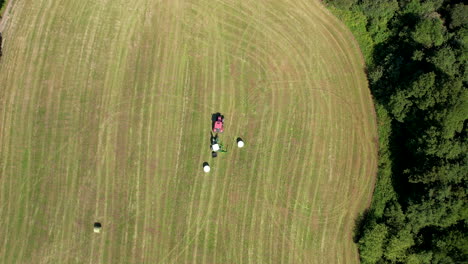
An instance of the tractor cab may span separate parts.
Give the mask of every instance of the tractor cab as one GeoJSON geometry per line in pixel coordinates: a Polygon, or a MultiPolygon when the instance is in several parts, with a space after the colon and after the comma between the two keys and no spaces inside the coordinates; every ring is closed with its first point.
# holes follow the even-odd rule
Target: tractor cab
{"type": "Polygon", "coordinates": [[[218,133],[222,133],[224,130],[224,119],[222,115],[220,114],[218,114],[215,121],[214,120],[213,128],[213,132],[218,133]]]}

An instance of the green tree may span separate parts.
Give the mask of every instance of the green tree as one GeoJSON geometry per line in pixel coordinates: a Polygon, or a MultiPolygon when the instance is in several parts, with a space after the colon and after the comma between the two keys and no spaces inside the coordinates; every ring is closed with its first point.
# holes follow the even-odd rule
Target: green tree
{"type": "MultiPolygon", "coordinates": [[[[466,150],[468,146],[466,138],[460,137],[448,139],[442,136],[443,130],[439,127],[432,126],[427,129],[419,133],[417,138],[410,140],[410,145],[414,146],[414,152],[420,155],[424,155],[437,157],[441,159],[458,159],[465,155],[466,150]]],[[[423,165],[422,161],[420,165],[423,165]]]]}
{"type": "Polygon", "coordinates": [[[432,63],[442,72],[450,76],[451,77],[455,76],[458,72],[458,65],[457,60],[455,54],[451,48],[449,47],[444,47],[437,51],[436,51],[434,55],[427,60],[432,63]]]}
{"type": "Polygon", "coordinates": [[[451,21],[450,26],[450,28],[455,28],[461,26],[466,26],[468,23],[468,6],[462,3],[454,5],[451,9],[450,16],[451,21]]]}
{"type": "Polygon", "coordinates": [[[433,252],[431,263],[436,264],[458,264],[445,252],[435,251],[437,252],[433,252]]]}
{"type": "Polygon", "coordinates": [[[385,257],[393,262],[404,262],[407,257],[407,250],[415,244],[412,233],[408,229],[404,229],[399,231],[396,235],[390,238],[384,254],[385,257]]]}
{"type": "Polygon", "coordinates": [[[399,7],[397,0],[363,0],[360,4],[360,9],[368,18],[368,22],[367,29],[370,33],[375,43],[376,44],[381,43],[388,39],[391,35],[391,33],[388,29],[387,24],[394,16],[399,7]]]}
{"type": "Polygon", "coordinates": [[[420,50],[415,50],[413,53],[412,60],[418,61],[422,61],[424,57],[425,56],[424,51],[420,50]]]}
{"type": "Polygon", "coordinates": [[[414,41],[421,44],[427,48],[435,46],[439,46],[443,44],[446,39],[446,32],[445,28],[441,19],[436,17],[427,18],[423,19],[419,22],[417,24],[414,30],[411,35],[414,41]]]}
{"type": "Polygon", "coordinates": [[[466,218],[468,214],[468,209],[464,200],[460,200],[456,197],[451,197],[442,201],[435,199],[426,199],[419,203],[414,203],[409,206],[406,214],[409,221],[409,225],[412,229],[413,234],[419,232],[422,228],[430,226],[443,227],[448,227],[455,224],[459,221],[466,218]]]}
{"type": "Polygon", "coordinates": [[[430,13],[435,11],[441,7],[443,3],[443,0],[414,0],[404,1],[400,0],[399,2],[402,7],[402,13],[411,13],[421,15],[426,15],[430,13]]]}
{"type": "Polygon", "coordinates": [[[383,255],[383,247],[386,242],[387,232],[388,234],[388,228],[383,224],[378,224],[374,223],[365,229],[363,236],[359,241],[359,245],[360,255],[363,264],[369,263],[369,264],[373,263],[377,263],[383,255]]]}
{"type": "Polygon", "coordinates": [[[376,216],[381,217],[384,213],[387,202],[396,199],[396,194],[392,186],[391,170],[392,162],[391,160],[390,144],[389,140],[392,133],[391,123],[392,119],[385,108],[380,103],[375,105],[379,124],[378,128],[379,140],[379,147],[378,174],[378,180],[375,186],[374,195],[375,198],[372,204],[373,211],[376,216]]]}
{"type": "Polygon", "coordinates": [[[432,260],[432,252],[428,251],[424,251],[426,252],[416,253],[411,254],[407,257],[406,262],[408,264],[430,264],[432,260]]]}
{"type": "Polygon", "coordinates": [[[439,235],[433,235],[432,244],[436,247],[439,252],[442,252],[449,256],[455,261],[461,262],[466,260],[468,257],[468,236],[466,232],[466,225],[464,232],[459,230],[451,230],[446,232],[439,235]]]}
{"type": "Polygon", "coordinates": [[[388,203],[388,205],[385,209],[384,217],[385,221],[385,224],[394,231],[395,230],[399,230],[403,229],[406,225],[406,218],[405,214],[404,214],[400,204],[395,200],[391,201],[393,202],[388,203]]]}
{"type": "Polygon", "coordinates": [[[412,107],[416,107],[420,109],[425,110],[432,106],[436,103],[435,99],[432,95],[434,88],[436,74],[432,72],[428,73],[422,74],[416,78],[408,88],[399,90],[395,94],[391,96],[390,100],[390,104],[392,111],[392,113],[397,120],[401,122],[405,119],[407,115],[411,110],[412,107]]]}
{"type": "MultiPolygon", "coordinates": [[[[444,117],[440,119],[443,127],[442,137],[448,139],[453,138],[457,134],[461,133],[463,130],[464,124],[467,119],[468,115],[468,90],[464,89],[460,93],[455,99],[458,99],[453,106],[449,106],[444,117]]],[[[457,82],[459,88],[463,87],[462,86],[461,82],[457,82]]],[[[456,88],[456,86],[452,86],[452,90],[456,88]]]]}
{"type": "Polygon", "coordinates": [[[364,32],[373,39],[363,49],[374,53],[366,61],[367,76],[373,95],[376,99],[376,108],[379,124],[379,169],[369,216],[357,237],[362,263],[464,263],[468,258],[468,243],[467,238],[468,208],[467,204],[468,156],[465,152],[468,148],[468,88],[468,30],[466,4],[453,5],[449,0],[362,0],[349,8],[359,14],[359,30],[351,26],[353,33],[364,32]],[[362,30],[364,21],[366,30],[362,30]]]}
{"type": "Polygon", "coordinates": [[[460,164],[461,163],[455,163],[444,160],[442,160],[440,164],[434,164],[427,172],[413,173],[409,174],[409,181],[412,183],[419,183],[428,184],[438,182],[444,184],[444,185],[450,183],[459,184],[463,182],[466,178],[466,173],[468,170],[468,160],[464,159],[467,161],[460,164]]]}

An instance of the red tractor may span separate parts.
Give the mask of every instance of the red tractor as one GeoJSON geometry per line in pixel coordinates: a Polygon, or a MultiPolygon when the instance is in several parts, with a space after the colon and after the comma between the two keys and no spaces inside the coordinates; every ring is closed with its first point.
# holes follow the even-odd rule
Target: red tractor
{"type": "Polygon", "coordinates": [[[215,114],[212,117],[213,124],[212,125],[212,131],[216,133],[222,133],[224,130],[224,116],[223,116],[219,113],[215,114]]]}

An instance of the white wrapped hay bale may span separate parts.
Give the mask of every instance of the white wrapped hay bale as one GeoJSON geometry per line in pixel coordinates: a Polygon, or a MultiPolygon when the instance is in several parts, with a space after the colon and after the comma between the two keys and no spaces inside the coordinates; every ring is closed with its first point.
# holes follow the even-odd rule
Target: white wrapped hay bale
{"type": "Polygon", "coordinates": [[[203,165],[203,169],[205,173],[211,172],[210,171],[211,169],[208,163],[206,162],[204,162],[203,165]]]}
{"type": "Polygon", "coordinates": [[[239,137],[238,139],[237,137],[237,142],[238,148],[243,148],[245,145],[244,141],[239,137]]]}
{"type": "Polygon", "coordinates": [[[218,144],[213,144],[212,146],[212,150],[215,152],[219,151],[220,149],[220,145],[218,144]]]}
{"type": "Polygon", "coordinates": [[[97,222],[95,223],[94,224],[94,233],[100,233],[102,228],[102,227],[101,223],[97,222]]]}

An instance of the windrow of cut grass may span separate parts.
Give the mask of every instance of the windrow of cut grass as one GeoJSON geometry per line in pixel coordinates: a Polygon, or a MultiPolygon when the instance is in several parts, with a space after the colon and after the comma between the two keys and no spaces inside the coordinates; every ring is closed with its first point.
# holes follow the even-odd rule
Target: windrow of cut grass
{"type": "Polygon", "coordinates": [[[202,0],[193,1],[113,0],[85,1],[17,0],[5,30],[7,39],[0,67],[0,237],[0,263],[358,263],[358,252],[351,238],[355,217],[366,207],[372,192],[377,162],[376,127],[373,107],[363,68],[364,62],[350,32],[317,1],[266,1],[202,0]],[[229,150],[214,160],[209,156],[211,113],[222,112],[226,117],[225,131],[220,138],[229,150]],[[234,146],[237,136],[245,139],[246,147],[239,149],[234,146]],[[212,171],[206,175],[201,168],[204,161],[210,161],[212,171]],[[103,223],[100,235],[93,233],[93,222],[103,223]]]}

